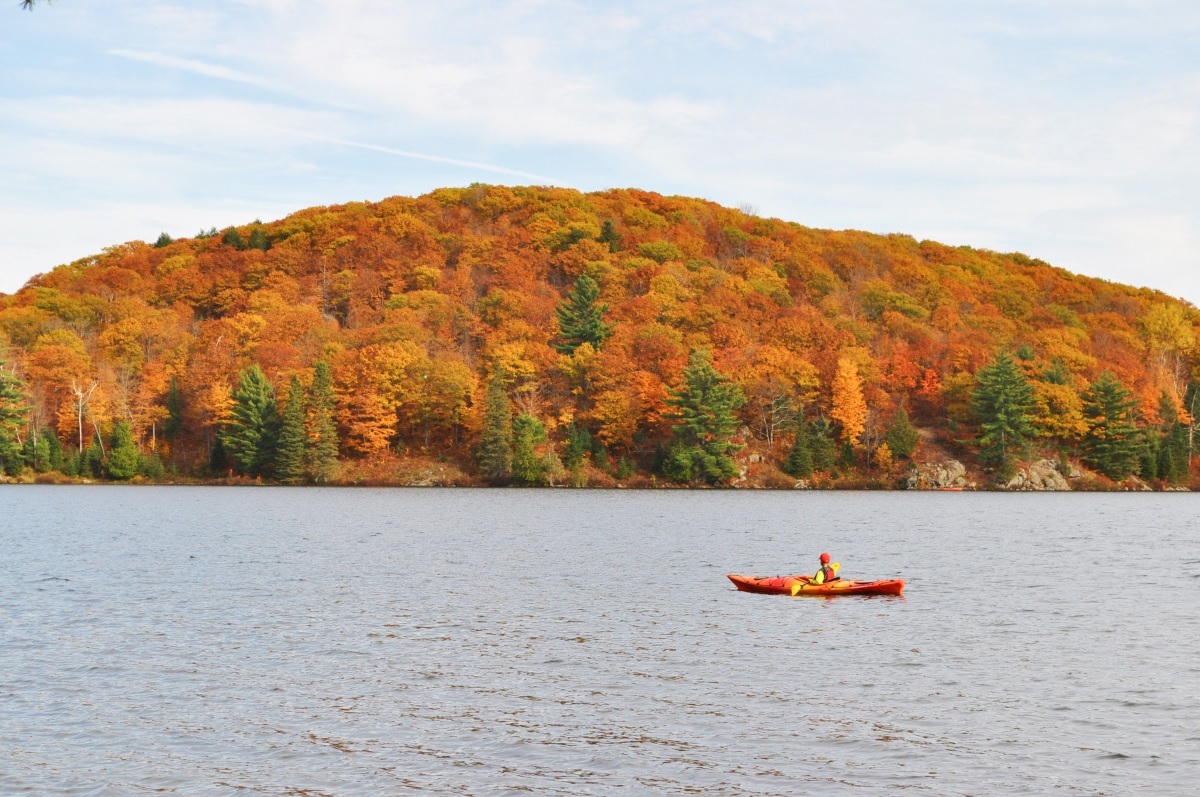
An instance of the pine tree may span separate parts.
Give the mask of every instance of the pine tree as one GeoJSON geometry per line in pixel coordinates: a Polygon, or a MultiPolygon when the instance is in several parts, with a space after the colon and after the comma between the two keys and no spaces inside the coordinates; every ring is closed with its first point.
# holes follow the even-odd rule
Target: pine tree
{"type": "Polygon", "coordinates": [[[902,405],[886,433],[885,440],[893,457],[906,459],[911,458],[920,439],[918,430],[911,422],[906,408],[902,405]]]}
{"type": "Polygon", "coordinates": [[[82,454],[78,468],[78,475],[85,478],[101,478],[104,469],[103,452],[99,444],[93,439],[82,454]]]}
{"type": "Polygon", "coordinates": [[[309,458],[308,473],[315,483],[325,483],[335,476],[337,471],[339,447],[335,419],[336,410],[332,374],[328,363],[321,361],[316,364],[313,382],[309,397],[308,416],[309,458]]]}
{"type": "Polygon", "coordinates": [[[608,245],[610,252],[614,253],[620,250],[620,244],[622,236],[617,232],[613,223],[611,220],[605,220],[601,226],[601,232],[597,240],[608,245]]]}
{"type": "Polygon", "coordinates": [[[274,387],[257,364],[241,374],[238,387],[232,393],[234,403],[229,421],[221,433],[221,441],[225,451],[243,473],[259,476],[263,475],[274,460],[278,440],[280,421],[276,404],[274,387]]]}
{"type": "MultiPolygon", "coordinates": [[[[1122,479],[1131,474],[1137,462],[1138,434],[1133,418],[1133,409],[1136,404],[1129,392],[1112,373],[1106,371],[1100,375],[1084,394],[1084,413],[1089,429],[1084,441],[1086,462],[1112,479],[1122,479]]],[[[1164,477],[1160,465],[1159,476],[1164,477]]]]}
{"type": "Polygon", "coordinates": [[[110,479],[121,480],[128,480],[137,475],[139,463],[139,457],[129,424],[122,421],[114,424],[111,439],[106,470],[107,475],[110,479]]]}
{"type": "Polygon", "coordinates": [[[275,464],[275,476],[283,484],[299,484],[303,482],[306,472],[309,442],[305,429],[306,413],[306,400],[303,387],[298,377],[293,374],[283,415],[275,464]]]}
{"type": "Polygon", "coordinates": [[[573,421],[568,427],[566,433],[566,443],[563,456],[563,463],[568,470],[575,471],[579,469],[582,464],[584,458],[591,449],[593,444],[592,437],[587,427],[577,426],[573,421]]]}
{"type": "Polygon", "coordinates": [[[1033,393],[1032,388],[1010,354],[1003,352],[990,365],[980,370],[976,376],[976,386],[971,398],[971,410],[979,422],[983,433],[978,441],[981,447],[981,459],[998,470],[1002,478],[1008,476],[1013,467],[1013,456],[1027,449],[1027,440],[1035,434],[1029,420],[1029,413],[1033,405],[1033,393]]]}
{"type": "Polygon", "coordinates": [[[608,304],[596,302],[599,296],[599,286],[590,276],[584,274],[579,277],[571,291],[568,292],[567,301],[559,305],[555,311],[560,333],[561,342],[553,344],[556,350],[564,354],[572,354],[581,345],[586,342],[598,350],[603,342],[612,333],[613,325],[603,323],[603,315],[608,309],[608,304]]]}
{"type": "Polygon", "coordinates": [[[664,464],[664,474],[679,481],[700,481],[718,483],[738,475],[738,469],[730,454],[738,448],[730,440],[738,424],[735,412],[745,401],[742,391],[714,368],[706,352],[696,351],[691,354],[689,365],[685,370],[683,388],[672,391],[667,403],[675,408],[673,416],[678,422],[673,428],[673,442],[664,464]]]}
{"type": "Polygon", "coordinates": [[[796,431],[795,440],[782,469],[789,475],[798,478],[807,478],[811,476],[814,470],[814,465],[811,447],[811,443],[807,424],[801,416],[796,425],[796,431]]]}
{"type": "Polygon", "coordinates": [[[523,413],[516,416],[512,423],[513,445],[512,470],[514,480],[529,485],[543,484],[544,480],[544,461],[537,453],[537,446],[546,441],[546,430],[541,421],[530,414],[523,413]]]}
{"type": "Polygon", "coordinates": [[[247,249],[256,249],[266,252],[270,247],[270,242],[263,230],[260,226],[255,226],[250,233],[246,242],[247,249]]]}
{"type": "Polygon", "coordinates": [[[169,245],[173,242],[173,238],[166,232],[162,232],[155,242],[154,245],[155,248],[163,248],[169,245]]]}
{"type": "Polygon", "coordinates": [[[64,461],[64,457],[62,445],[55,431],[51,427],[46,427],[41,430],[40,436],[44,440],[48,457],[48,466],[50,470],[59,471],[63,469],[64,461]]]}
{"type": "Polygon", "coordinates": [[[0,362],[0,467],[6,475],[15,476],[22,470],[24,458],[18,441],[21,429],[24,428],[29,406],[24,384],[0,362]]]}
{"type": "Polygon", "coordinates": [[[1158,478],[1159,443],[1156,436],[1146,429],[1138,453],[1139,461],[1138,474],[1143,480],[1152,481],[1158,478]]]}
{"type": "Polygon", "coordinates": [[[488,384],[484,410],[484,427],[479,449],[478,456],[483,474],[495,483],[507,480],[512,475],[513,457],[512,445],[513,433],[512,409],[505,389],[503,375],[494,374],[488,384]]]}

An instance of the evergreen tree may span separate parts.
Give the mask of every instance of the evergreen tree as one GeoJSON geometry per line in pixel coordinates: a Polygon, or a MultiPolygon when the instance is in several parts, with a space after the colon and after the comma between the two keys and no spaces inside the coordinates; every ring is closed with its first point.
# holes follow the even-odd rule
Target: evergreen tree
{"type": "Polygon", "coordinates": [[[168,390],[165,402],[167,414],[163,429],[164,437],[173,442],[183,431],[184,419],[184,405],[183,398],[176,379],[172,378],[168,390]]]}
{"type": "Polygon", "coordinates": [[[1189,465],[1187,433],[1186,428],[1180,422],[1176,421],[1169,425],[1165,435],[1160,439],[1158,453],[1158,476],[1171,485],[1176,486],[1186,483],[1189,476],[1189,465]]]}
{"type": "Polygon", "coordinates": [[[807,478],[811,476],[814,470],[814,465],[808,426],[801,416],[797,422],[795,440],[782,469],[787,474],[797,478],[807,478]]]}
{"type": "Polygon", "coordinates": [[[48,460],[48,470],[61,471],[64,464],[64,458],[62,445],[55,431],[51,427],[46,427],[41,430],[40,435],[45,444],[48,460]]]}
{"type": "Polygon", "coordinates": [[[1159,443],[1157,437],[1148,430],[1143,435],[1142,443],[1139,449],[1139,462],[1138,473],[1143,480],[1152,481],[1158,478],[1159,443]]]}
{"type": "Polygon", "coordinates": [[[980,370],[976,377],[976,387],[971,396],[971,408],[983,432],[979,440],[982,461],[996,468],[1002,477],[1008,476],[1013,467],[1013,455],[1026,451],[1028,438],[1036,434],[1029,421],[1029,413],[1033,405],[1033,393],[1032,388],[1010,354],[1003,352],[990,365],[980,370]]]}
{"type": "Polygon", "coordinates": [[[266,252],[270,247],[270,242],[262,228],[259,226],[255,226],[250,233],[246,242],[246,248],[251,249],[256,249],[266,252]]]}
{"type": "Polygon", "coordinates": [[[832,425],[823,417],[818,417],[810,426],[810,444],[814,470],[819,471],[829,471],[835,466],[835,454],[836,450],[833,435],[832,425]]]}
{"type": "Polygon", "coordinates": [[[233,247],[240,251],[245,250],[247,246],[245,241],[238,230],[233,226],[224,231],[222,238],[222,243],[233,247]]]}
{"type": "Polygon", "coordinates": [[[885,440],[893,456],[906,459],[912,457],[920,438],[917,429],[911,422],[906,408],[902,404],[896,416],[886,433],[885,440]]]}
{"type": "Polygon", "coordinates": [[[78,467],[78,475],[85,478],[101,478],[103,474],[103,462],[104,454],[99,444],[93,439],[80,457],[80,463],[78,467]]]}
{"type": "Polygon", "coordinates": [[[137,475],[139,464],[139,455],[137,451],[129,424],[123,421],[114,424],[111,438],[106,471],[108,478],[118,480],[128,480],[137,475]]]}
{"type": "Polygon", "coordinates": [[[581,466],[584,458],[591,449],[593,444],[592,437],[588,429],[572,422],[568,427],[566,433],[567,440],[563,456],[563,463],[568,470],[575,471],[581,466]]]}
{"type": "Polygon", "coordinates": [[[29,406],[24,384],[0,362],[0,467],[6,475],[17,476],[22,469],[24,459],[19,442],[20,431],[24,428],[29,406]]]}
{"type": "Polygon", "coordinates": [[[149,479],[162,479],[165,475],[165,469],[159,456],[155,452],[152,452],[140,458],[138,464],[138,474],[149,479]]]}
{"type": "Polygon", "coordinates": [[[571,291],[568,292],[567,301],[559,305],[555,311],[560,333],[561,342],[553,344],[556,350],[564,354],[572,354],[581,345],[586,342],[598,350],[605,339],[612,333],[613,325],[603,323],[603,315],[608,309],[608,304],[598,302],[599,288],[597,284],[590,276],[584,274],[579,277],[571,291]]]}
{"type": "Polygon", "coordinates": [[[303,387],[298,377],[293,374],[283,415],[275,464],[275,474],[277,479],[284,484],[299,484],[303,482],[309,457],[309,440],[306,434],[306,401],[303,387]]]}
{"type": "Polygon", "coordinates": [[[611,220],[605,220],[601,226],[601,233],[597,240],[601,243],[607,244],[610,252],[614,253],[620,250],[620,244],[622,236],[617,232],[613,223],[611,220]]]}
{"type": "Polygon", "coordinates": [[[173,238],[166,232],[162,232],[155,242],[154,247],[157,248],[163,248],[169,245],[173,242],[173,238]]]}
{"type": "Polygon", "coordinates": [[[1112,479],[1123,479],[1131,473],[1136,465],[1138,436],[1133,417],[1133,409],[1136,403],[1128,391],[1112,373],[1106,371],[1100,375],[1084,394],[1084,413],[1089,429],[1084,441],[1086,462],[1112,479]]]}
{"type": "Polygon", "coordinates": [[[494,482],[506,481],[512,474],[513,456],[512,446],[513,432],[512,409],[505,389],[503,375],[494,373],[488,384],[485,401],[484,414],[484,427],[479,449],[478,456],[483,474],[494,482]]]}
{"type": "Polygon", "coordinates": [[[514,479],[522,483],[530,485],[541,484],[544,480],[544,461],[537,454],[537,446],[546,441],[546,430],[541,421],[530,414],[523,413],[516,416],[512,424],[513,444],[512,471],[514,479]]]}
{"type": "Polygon", "coordinates": [[[738,469],[730,454],[739,448],[729,441],[737,427],[735,412],[744,402],[744,396],[738,387],[715,370],[706,352],[697,351],[692,353],[689,364],[684,373],[684,385],[680,390],[672,390],[667,403],[675,408],[673,416],[678,422],[673,428],[673,444],[664,463],[664,473],[677,481],[697,480],[718,483],[738,475],[738,469]]]}
{"type": "Polygon", "coordinates": [[[274,460],[278,441],[280,421],[276,404],[274,387],[256,363],[241,374],[239,385],[231,394],[234,402],[230,419],[220,435],[225,452],[230,456],[240,471],[251,475],[263,475],[274,460]]]}
{"type": "Polygon", "coordinates": [[[315,483],[325,483],[335,476],[337,470],[339,449],[335,418],[336,410],[332,374],[328,363],[321,361],[316,364],[314,378],[309,397],[308,418],[309,458],[308,473],[315,483]]]}
{"type": "Polygon", "coordinates": [[[32,443],[32,457],[29,463],[38,473],[44,473],[53,469],[51,454],[51,447],[49,442],[44,434],[29,434],[28,441],[32,443]]]}

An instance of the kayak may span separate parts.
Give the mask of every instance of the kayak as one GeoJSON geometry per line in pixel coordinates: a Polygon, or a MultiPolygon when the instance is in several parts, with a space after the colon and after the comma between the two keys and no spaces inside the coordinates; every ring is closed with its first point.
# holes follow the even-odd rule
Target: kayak
{"type": "Polygon", "coordinates": [[[861,581],[838,579],[821,585],[809,583],[808,575],[759,577],[734,574],[728,574],[728,577],[738,590],[753,593],[813,596],[862,595],[901,595],[905,584],[904,579],[861,581]]]}

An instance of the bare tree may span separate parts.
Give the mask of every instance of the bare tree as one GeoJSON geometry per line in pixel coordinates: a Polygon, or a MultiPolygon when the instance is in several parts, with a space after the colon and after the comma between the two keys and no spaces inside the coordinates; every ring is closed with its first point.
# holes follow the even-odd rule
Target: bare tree
{"type": "Polygon", "coordinates": [[[83,420],[86,411],[90,419],[91,414],[88,406],[93,394],[99,385],[99,381],[93,380],[89,388],[84,390],[73,378],[71,384],[71,389],[76,398],[78,426],[78,449],[81,453],[84,449],[82,444],[83,436],[82,428],[83,420]]]}

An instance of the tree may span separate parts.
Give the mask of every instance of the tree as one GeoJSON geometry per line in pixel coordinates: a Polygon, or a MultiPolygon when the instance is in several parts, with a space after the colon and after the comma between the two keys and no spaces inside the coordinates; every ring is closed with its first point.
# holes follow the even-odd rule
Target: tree
{"type": "Polygon", "coordinates": [[[603,323],[603,315],[608,309],[608,304],[596,302],[599,296],[599,286],[588,274],[583,274],[577,280],[572,290],[568,292],[567,301],[559,305],[555,311],[561,342],[553,344],[554,348],[561,353],[571,355],[582,343],[588,343],[595,349],[599,349],[604,340],[612,334],[613,325],[603,323]]]}
{"type": "Polygon", "coordinates": [[[738,469],[730,454],[739,448],[730,440],[738,424],[735,412],[744,402],[744,396],[739,388],[715,370],[706,351],[694,351],[684,374],[684,384],[680,389],[672,391],[666,402],[676,410],[670,415],[679,422],[672,428],[673,442],[664,464],[664,473],[679,481],[700,481],[719,483],[737,475],[738,469]]]}
{"type": "Polygon", "coordinates": [[[338,461],[338,438],[334,419],[336,410],[332,373],[328,363],[321,361],[316,364],[308,405],[307,430],[309,441],[309,452],[308,473],[315,483],[325,483],[335,475],[338,461]]]}
{"type": "Polygon", "coordinates": [[[525,484],[534,485],[543,483],[545,472],[544,458],[538,456],[537,446],[547,441],[545,427],[539,419],[527,413],[520,413],[513,421],[512,427],[513,441],[512,471],[514,479],[525,484]]]}
{"type": "Polygon", "coordinates": [[[591,451],[593,443],[592,436],[586,427],[578,426],[572,421],[566,429],[566,443],[563,455],[563,463],[568,470],[577,471],[581,466],[585,456],[591,451]]]}
{"type": "Polygon", "coordinates": [[[833,438],[832,425],[823,417],[819,417],[810,424],[810,444],[812,452],[813,466],[815,471],[829,471],[835,466],[836,446],[833,438]]]}
{"type": "Polygon", "coordinates": [[[885,436],[885,441],[892,456],[906,459],[911,458],[920,439],[919,431],[911,422],[906,408],[902,404],[885,436]]]}
{"type": "Polygon", "coordinates": [[[139,457],[129,424],[122,420],[114,424],[110,442],[110,448],[106,470],[108,477],[117,480],[128,480],[137,474],[139,465],[139,457]]]}
{"type": "Polygon", "coordinates": [[[1032,388],[1010,354],[1002,351],[991,364],[978,372],[975,379],[975,388],[971,395],[970,407],[983,432],[978,441],[981,448],[980,459],[998,470],[1002,478],[1008,476],[1013,467],[1014,454],[1024,452],[1027,447],[1027,441],[1035,432],[1030,423],[1029,414],[1033,404],[1032,388]]]}
{"type": "Polygon", "coordinates": [[[1122,479],[1131,474],[1137,463],[1138,437],[1133,418],[1133,408],[1137,405],[1130,393],[1111,372],[1104,371],[1084,394],[1084,415],[1089,427],[1084,440],[1086,462],[1112,479],[1122,479]]]}
{"type": "Polygon", "coordinates": [[[278,440],[280,421],[276,404],[274,387],[256,363],[249,369],[241,373],[238,386],[232,393],[233,405],[230,418],[220,435],[224,450],[243,473],[259,476],[264,474],[274,460],[278,440]]]}
{"type": "Polygon", "coordinates": [[[154,248],[163,248],[173,243],[173,239],[167,232],[161,232],[154,244],[154,248]]]}
{"type": "Polygon", "coordinates": [[[839,358],[836,374],[832,386],[832,407],[830,413],[831,418],[841,426],[841,438],[844,444],[854,445],[864,431],[867,412],[867,407],[863,397],[861,381],[856,363],[848,357],[839,358]]]}
{"type": "Polygon", "coordinates": [[[184,420],[184,407],[183,398],[176,379],[172,378],[165,401],[167,416],[163,429],[164,436],[170,441],[176,440],[183,430],[184,420]]]}
{"type": "Polygon", "coordinates": [[[275,477],[284,484],[299,484],[303,482],[306,472],[309,442],[305,427],[307,403],[302,384],[297,376],[293,374],[283,415],[275,464],[275,477]]]}
{"type": "Polygon", "coordinates": [[[512,443],[513,435],[512,409],[506,391],[502,374],[493,374],[488,384],[484,410],[484,427],[478,452],[478,456],[482,472],[486,477],[494,482],[500,482],[508,479],[512,475],[513,461],[512,443]]]}
{"type": "Polygon", "coordinates": [[[811,476],[814,470],[814,466],[808,426],[801,416],[796,423],[796,431],[794,443],[782,468],[785,473],[797,478],[807,478],[811,476]]]}
{"type": "Polygon", "coordinates": [[[23,467],[23,458],[19,441],[20,430],[24,427],[29,408],[26,388],[13,372],[6,369],[0,363],[0,469],[9,476],[16,476],[23,467]]]}

